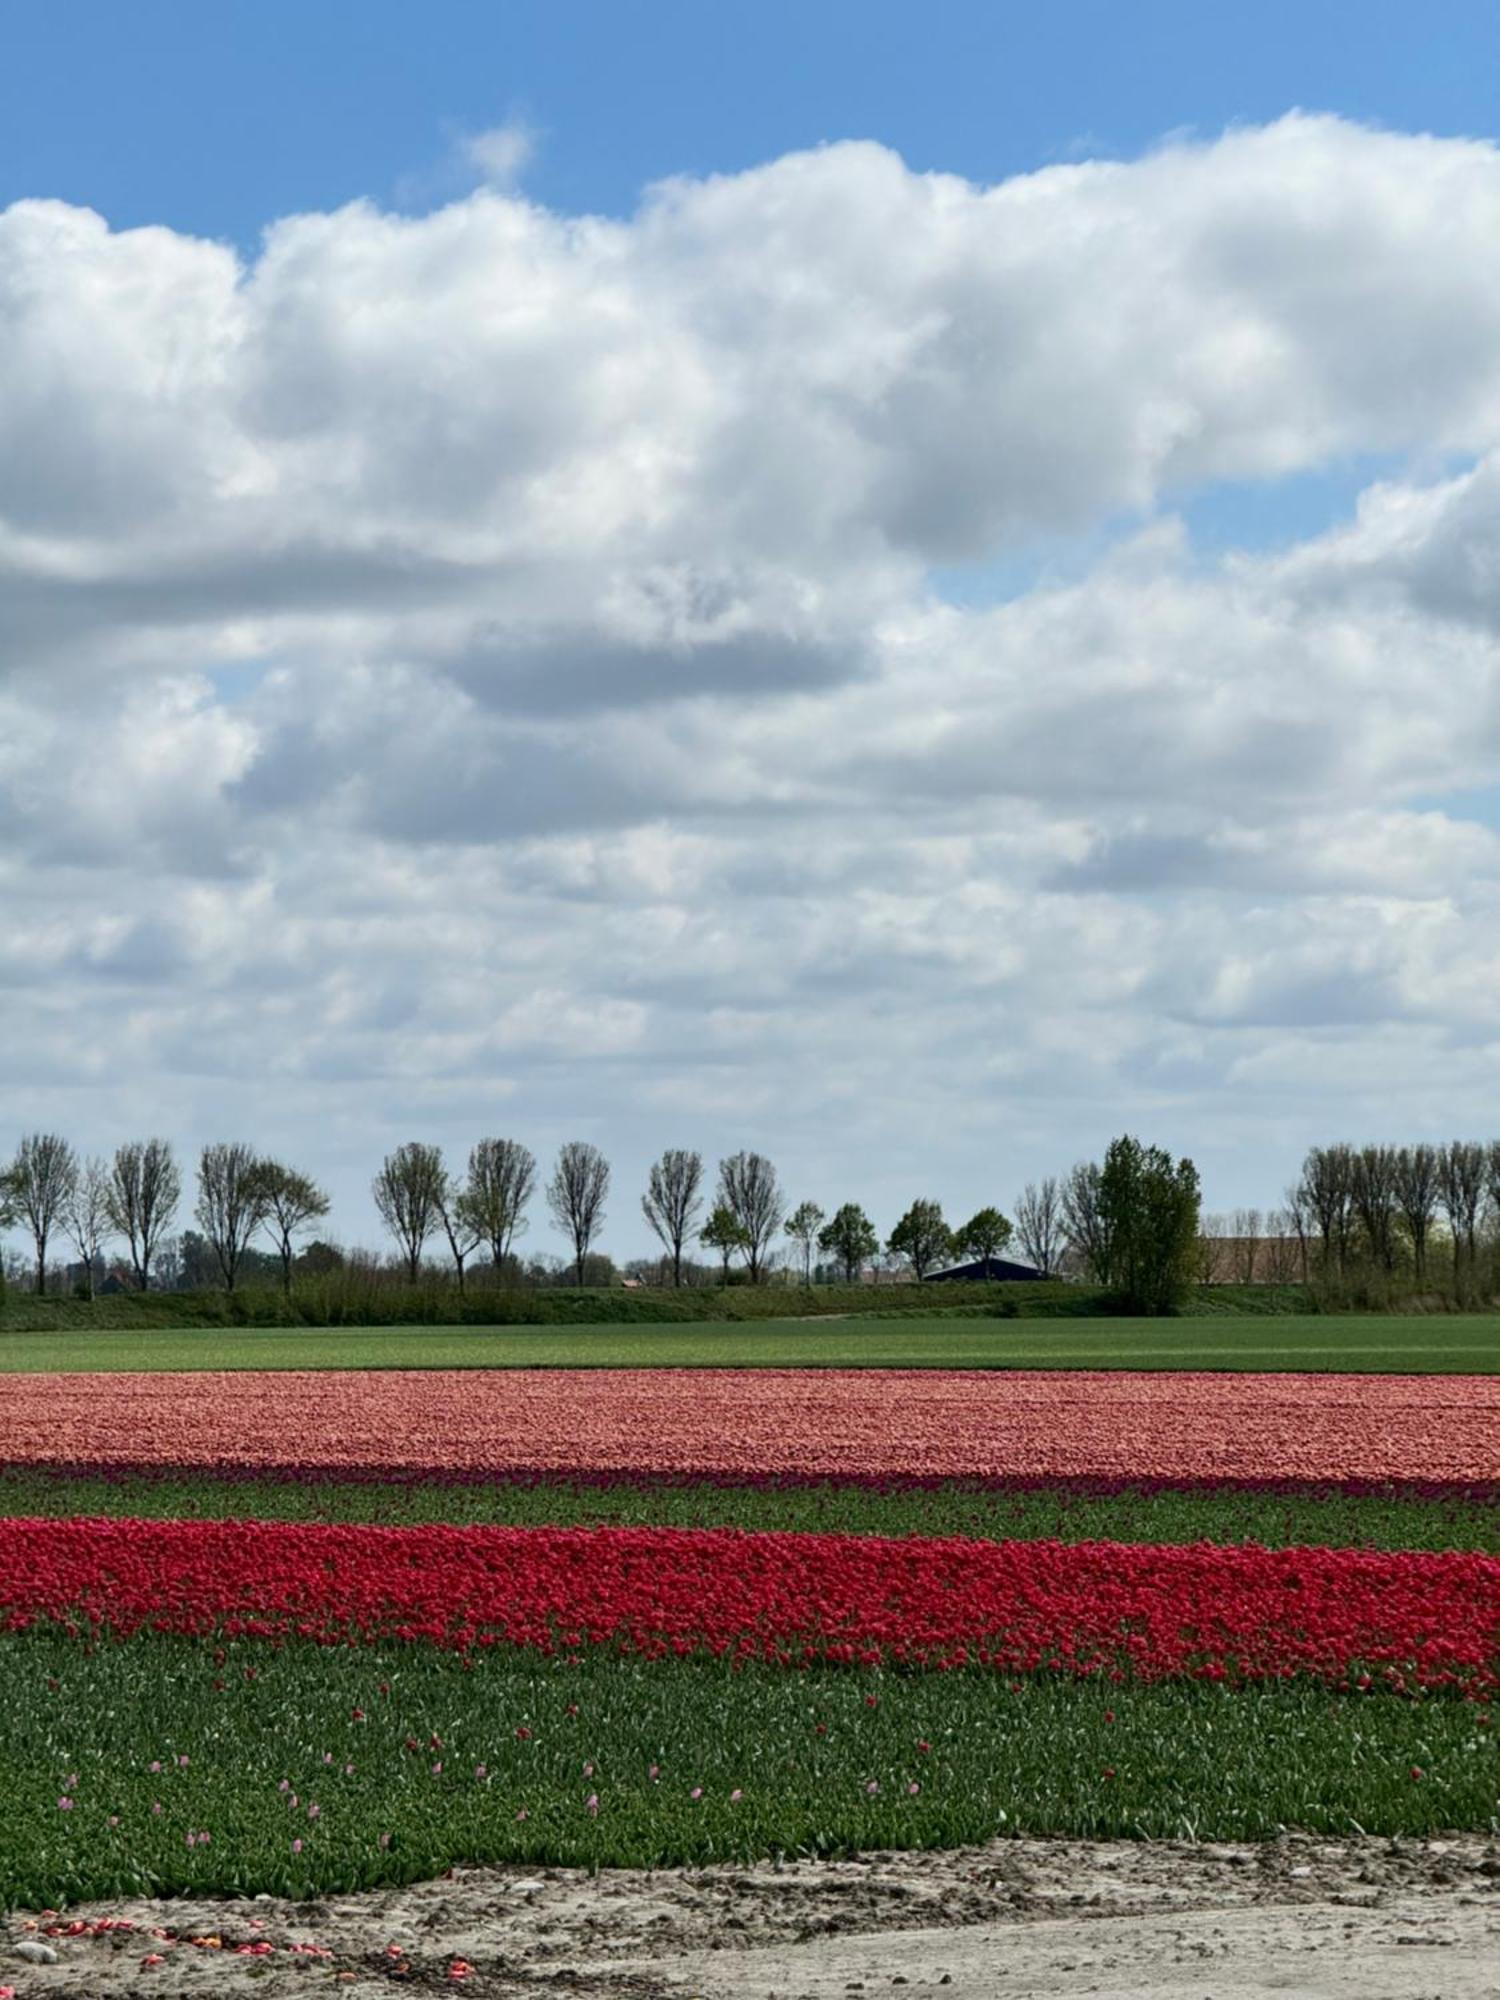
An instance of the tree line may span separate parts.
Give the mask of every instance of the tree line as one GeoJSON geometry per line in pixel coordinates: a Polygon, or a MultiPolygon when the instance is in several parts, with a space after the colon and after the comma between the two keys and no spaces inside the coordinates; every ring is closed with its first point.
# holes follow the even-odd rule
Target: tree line
{"type": "MultiPolygon", "coordinates": [[[[89,1297],[107,1245],[124,1241],[136,1288],[148,1291],[154,1265],[168,1239],[184,1194],[181,1170],[169,1143],[157,1138],[121,1144],[111,1159],[80,1158],[66,1139],[56,1134],[31,1134],[21,1140],[14,1160],[0,1174],[0,1225],[23,1224],[34,1242],[36,1291],[45,1292],[49,1247],[62,1237],[77,1252],[89,1297]]],[[[199,1159],[194,1215],[210,1245],[224,1286],[233,1290],[253,1237],[263,1231],[274,1245],[288,1287],[299,1235],[329,1211],[329,1197],[307,1176],[237,1141],[204,1146],[199,1159]]]]}
{"type": "MultiPolygon", "coordinates": [[[[769,1158],[744,1150],[720,1160],[711,1182],[701,1153],[672,1147],[651,1165],[640,1203],[644,1220],[661,1244],[671,1284],[682,1285],[696,1247],[717,1257],[722,1281],[762,1282],[785,1251],[807,1284],[831,1271],[852,1282],[881,1254],[921,1280],[962,1257],[984,1263],[1011,1249],[1046,1278],[1065,1264],[1143,1309],[1168,1309],[1189,1279],[1188,1243],[1197,1235],[1197,1176],[1191,1165],[1129,1138],[1114,1141],[1102,1163],[1082,1163],[1064,1178],[1028,1184],[1015,1202],[1014,1220],[992,1204],[952,1227],[936,1199],[915,1199],[883,1240],[861,1205],[846,1201],[830,1213],[812,1199],[792,1205],[769,1158]]],[[[539,1188],[554,1225],[570,1246],[573,1277],[581,1287],[591,1274],[611,1192],[611,1165],[597,1146],[579,1140],[563,1144],[544,1184],[534,1154],[516,1138],[486,1138],[474,1145],[462,1169],[450,1169],[439,1146],[409,1141],[387,1154],[372,1182],[373,1202],[408,1280],[420,1278],[434,1245],[443,1249],[462,1292],[474,1259],[482,1255],[498,1277],[517,1268],[516,1248],[539,1188]]],[[[0,1177],[0,1224],[24,1226],[33,1241],[36,1290],[46,1291],[49,1253],[63,1239],[76,1251],[89,1297],[107,1245],[124,1244],[134,1288],[148,1290],[184,1201],[184,1175],[169,1143],[159,1138],[123,1143],[110,1158],[81,1158],[60,1134],[27,1135],[0,1177]]],[[[330,1211],[329,1195],[310,1176],[239,1141],[204,1145],[198,1159],[189,1240],[226,1291],[272,1258],[287,1290],[314,1228],[330,1211]]]]}
{"type": "Polygon", "coordinates": [[[1473,1301],[1482,1289],[1484,1251],[1500,1224],[1500,1140],[1395,1145],[1340,1143],[1310,1147],[1298,1179],[1287,1192],[1284,1213],[1303,1277],[1323,1282],[1410,1279],[1420,1291],[1445,1286],[1462,1302],[1473,1301]]]}

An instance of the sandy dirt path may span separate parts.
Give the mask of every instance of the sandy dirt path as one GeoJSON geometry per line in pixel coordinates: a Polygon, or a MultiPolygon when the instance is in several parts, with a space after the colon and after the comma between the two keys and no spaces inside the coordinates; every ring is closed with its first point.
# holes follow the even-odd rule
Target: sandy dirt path
{"type": "Polygon", "coordinates": [[[504,2000],[823,2000],[855,1994],[986,2000],[1082,1995],[1104,2000],[1500,2000],[1500,1842],[1467,1837],[1426,1842],[1330,1841],[1293,1837],[1260,1846],[1010,1841],[948,1853],[654,1873],[460,1870],[438,1881],[301,1905],[255,1900],[83,1907],[58,1920],[19,1912],[5,1921],[0,1977],[23,2000],[177,2000],[336,1991],[361,1996],[458,1991],[504,2000]],[[124,1918],[136,1928],[68,1936],[66,1926],[124,1918]]]}

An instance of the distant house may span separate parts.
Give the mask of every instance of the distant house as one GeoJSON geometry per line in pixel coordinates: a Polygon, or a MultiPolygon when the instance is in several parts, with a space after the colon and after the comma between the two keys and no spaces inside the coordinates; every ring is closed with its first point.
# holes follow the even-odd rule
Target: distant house
{"type": "Polygon", "coordinates": [[[1016,1282],[1042,1280],[1045,1274],[1039,1269],[1028,1264],[992,1256],[926,1274],[925,1282],[961,1281],[970,1282],[993,1281],[1016,1282]]]}

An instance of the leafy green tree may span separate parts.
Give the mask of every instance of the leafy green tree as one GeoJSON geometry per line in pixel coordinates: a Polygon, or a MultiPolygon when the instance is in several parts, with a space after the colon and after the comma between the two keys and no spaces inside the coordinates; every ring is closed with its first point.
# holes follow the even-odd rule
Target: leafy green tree
{"type": "Polygon", "coordinates": [[[344,1252],[338,1245],[316,1238],[312,1243],[308,1244],[296,1258],[296,1268],[298,1275],[308,1277],[325,1277],[346,1267],[347,1260],[344,1252]]]}
{"type": "Polygon", "coordinates": [[[879,1249],[878,1235],[859,1204],[844,1203],[819,1234],[818,1246],[826,1254],[833,1256],[841,1263],[846,1283],[856,1282],[863,1266],[879,1249]]]}
{"type": "Polygon", "coordinates": [[[809,1200],[801,1203],[785,1220],[785,1232],[798,1244],[802,1263],[804,1284],[810,1285],[812,1258],[826,1214],[817,1203],[809,1200]]]}
{"type": "Polygon", "coordinates": [[[923,1278],[929,1270],[953,1253],[953,1236],[944,1221],[940,1204],[934,1201],[919,1200],[914,1202],[892,1231],[887,1243],[888,1250],[909,1260],[918,1279],[923,1278]]]}
{"type": "Polygon", "coordinates": [[[750,1233],[727,1204],[721,1202],[715,1206],[699,1233],[699,1240],[705,1247],[719,1252],[722,1262],[722,1278],[725,1285],[729,1283],[731,1255],[736,1251],[748,1252],[750,1245],[750,1233]]]}
{"type": "Polygon", "coordinates": [[[1108,1261],[1100,1280],[1124,1311],[1152,1315],[1175,1313],[1192,1287],[1199,1226],[1200,1190],[1197,1170],[1187,1157],[1175,1162],[1163,1148],[1147,1147],[1128,1134],[1110,1143],[1099,1179],[1099,1207],[1108,1261]]]}
{"type": "Polygon", "coordinates": [[[999,1257],[1012,1237],[1014,1225],[996,1207],[988,1206],[979,1210],[954,1236],[955,1247],[962,1253],[982,1262],[999,1257]]]}

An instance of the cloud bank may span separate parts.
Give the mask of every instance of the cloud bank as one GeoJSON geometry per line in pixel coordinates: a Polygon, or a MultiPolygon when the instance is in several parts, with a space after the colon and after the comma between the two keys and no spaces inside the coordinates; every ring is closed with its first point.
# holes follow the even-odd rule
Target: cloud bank
{"type": "Polygon", "coordinates": [[[1500,265],[1500,152],[1303,116],[1132,160],[1066,165],[984,189],[855,142],[649,191],[628,222],[549,214],[501,183],[413,218],[364,205],[277,221],[257,256],[39,200],[0,213],[0,858],[8,1124],[66,1129],[85,1147],[160,1128],[187,1143],[234,1133],[284,1150],[333,1184],[343,1233],[372,1238],[367,1176],[400,1138],[592,1137],[616,1158],[613,1247],[643,1248],[634,1188],[662,1144],[770,1151],[796,1195],[863,1199],[884,1221],[923,1191],[963,1210],[1135,1127],[1199,1157],[1213,1204],[1273,1200],[1311,1138],[1465,1130],[1494,1067],[1500,883],[1500,265]],[[1314,479],[1351,483],[1318,530],[1257,548],[1194,531],[1218,495],[1314,479]]]}

